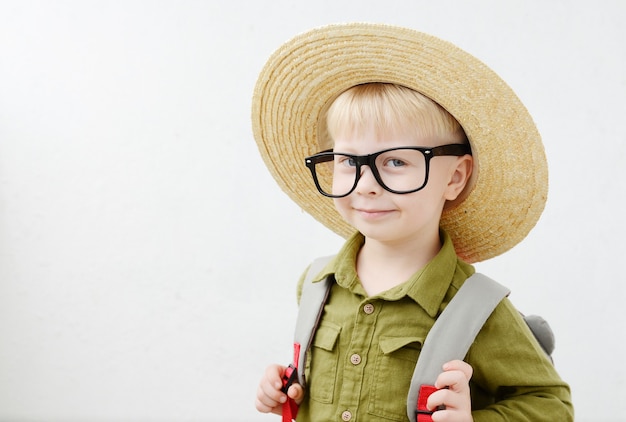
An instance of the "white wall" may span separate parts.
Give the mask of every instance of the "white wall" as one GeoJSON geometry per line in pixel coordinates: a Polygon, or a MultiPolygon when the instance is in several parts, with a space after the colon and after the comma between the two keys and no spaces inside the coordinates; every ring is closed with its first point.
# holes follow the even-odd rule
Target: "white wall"
{"type": "Polygon", "coordinates": [[[622,0],[478,1],[266,1],[0,1],[0,421],[276,421],[275,417],[257,414],[252,404],[257,382],[266,364],[290,360],[295,280],[311,258],[336,251],[342,241],[298,209],[283,194],[263,166],[250,131],[250,98],[257,74],[268,56],[285,40],[312,27],[329,23],[360,20],[406,25],[452,41],[486,62],[514,88],[531,112],[542,133],[550,164],[551,180],[548,206],[532,235],[512,251],[477,267],[512,288],[512,299],[523,312],[544,314],[557,333],[556,366],[572,388],[579,421],[626,421],[626,380],[624,334],[624,239],[626,235],[623,170],[626,159],[626,53],[626,6],[622,0]]]}

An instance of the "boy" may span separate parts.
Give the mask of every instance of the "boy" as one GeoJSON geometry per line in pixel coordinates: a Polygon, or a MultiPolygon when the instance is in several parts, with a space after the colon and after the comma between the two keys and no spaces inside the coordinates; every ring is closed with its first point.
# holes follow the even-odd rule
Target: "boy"
{"type": "MultiPolygon", "coordinates": [[[[528,113],[507,85],[476,59],[451,44],[411,30],[382,25],[352,24],[318,28],[289,41],[271,57],[258,79],[253,106],[253,126],[262,156],[281,187],[307,212],[349,240],[314,281],[331,276],[334,281],[304,369],[307,388],[294,383],[285,395],[281,390],[285,366],[270,365],[258,387],[256,406],[259,411],[281,413],[287,396],[301,404],[297,421],[407,420],[406,397],[423,340],[436,319],[474,269],[470,263],[498,255],[521,241],[538,220],[546,200],[547,173],[541,140],[528,113]],[[310,175],[300,164],[305,156],[310,175]]],[[[500,303],[481,330],[464,360],[446,363],[427,402],[434,421],[573,421],[569,387],[564,383],[507,298],[500,303]]]]}

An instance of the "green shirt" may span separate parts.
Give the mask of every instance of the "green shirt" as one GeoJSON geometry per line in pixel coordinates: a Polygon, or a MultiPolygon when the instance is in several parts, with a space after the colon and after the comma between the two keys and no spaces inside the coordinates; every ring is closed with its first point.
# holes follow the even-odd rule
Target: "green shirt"
{"type": "MultiPolygon", "coordinates": [[[[336,282],[333,286],[308,356],[305,371],[307,383],[305,397],[298,414],[297,421],[371,421],[375,420],[406,421],[406,400],[411,379],[424,340],[435,320],[468,277],[474,273],[474,267],[458,259],[449,236],[442,232],[443,246],[435,258],[403,284],[369,298],[356,275],[356,256],[365,239],[359,233],[349,239],[339,253],[314,280],[318,281],[333,273],[336,282]]],[[[465,359],[474,369],[470,384],[474,422],[503,421],[573,421],[573,414],[569,386],[561,380],[553,365],[536,341],[517,310],[506,298],[498,306],[476,338],[465,359]]]]}

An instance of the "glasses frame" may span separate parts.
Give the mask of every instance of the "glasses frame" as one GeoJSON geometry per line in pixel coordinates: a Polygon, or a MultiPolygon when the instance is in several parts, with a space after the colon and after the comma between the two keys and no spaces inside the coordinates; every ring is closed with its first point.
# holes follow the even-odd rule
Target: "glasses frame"
{"type": "Polygon", "coordinates": [[[429,178],[430,161],[433,157],[440,156],[456,156],[471,155],[471,147],[467,144],[447,144],[434,147],[421,147],[407,146],[390,148],[370,154],[364,155],[357,155],[338,152],[334,152],[333,149],[326,150],[305,158],[305,165],[310,171],[317,189],[322,195],[332,198],[340,198],[348,196],[355,190],[362,175],[361,168],[366,165],[370,168],[375,179],[382,188],[389,192],[396,194],[407,194],[419,191],[427,185],[429,178]],[[382,180],[375,163],[377,157],[383,154],[395,150],[416,150],[421,152],[425,159],[425,176],[424,183],[418,188],[406,191],[400,191],[389,188],[382,180]],[[340,195],[329,194],[323,191],[320,185],[315,168],[316,164],[331,161],[333,161],[336,154],[340,154],[344,156],[349,157],[355,161],[356,165],[355,181],[352,187],[346,194],[340,195]]]}

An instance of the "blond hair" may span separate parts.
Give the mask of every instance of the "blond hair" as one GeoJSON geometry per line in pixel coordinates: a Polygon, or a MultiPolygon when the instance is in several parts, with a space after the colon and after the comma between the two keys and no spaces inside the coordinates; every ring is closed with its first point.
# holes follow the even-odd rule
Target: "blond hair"
{"type": "Polygon", "coordinates": [[[403,86],[387,83],[367,83],[352,87],[339,95],[330,106],[326,114],[326,126],[320,135],[320,139],[323,149],[332,147],[335,138],[344,134],[357,135],[372,131],[379,137],[384,134],[398,134],[412,137],[416,139],[433,139],[447,143],[464,143],[468,141],[461,126],[456,119],[441,106],[429,98],[409,88],[403,86]]]}

